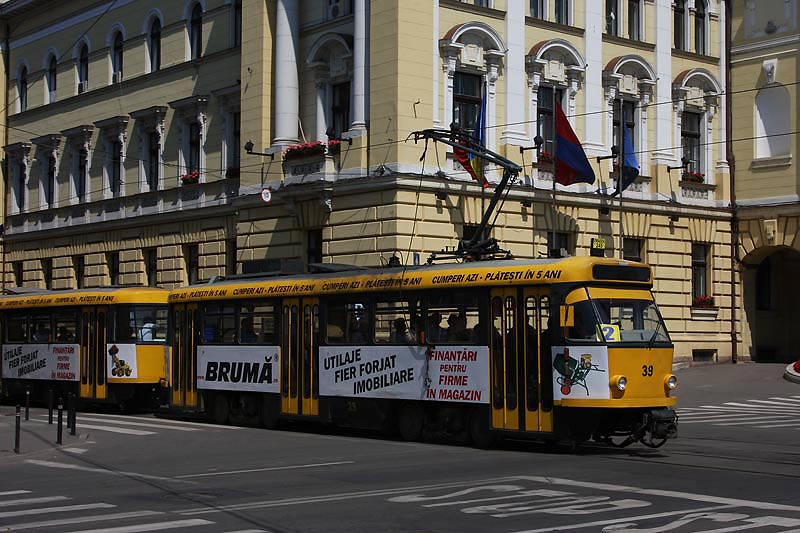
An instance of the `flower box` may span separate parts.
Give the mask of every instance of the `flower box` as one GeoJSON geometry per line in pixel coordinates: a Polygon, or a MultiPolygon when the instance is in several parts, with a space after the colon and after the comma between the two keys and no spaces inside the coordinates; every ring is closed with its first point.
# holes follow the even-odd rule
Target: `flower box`
{"type": "Polygon", "coordinates": [[[181,181],[183,185],[199,183],[200,174],[198,170],[194,170],[194,171],[181,175],[181,181]]]}
{"type": "Polygon", "coordinates": [[[539,164],[548,165],[552,164],[553,162],[553,157],[551,153],[544,151],[540,153],[539,153],[537,161],[539,164]]]}
{"type": "Polygon", "coordinates": [[[681,180],[686,182],[695,183],[704,183],[705,179],[705,174],[703,173],[690,171],[686,171],[682,173],[681,180]]]}
{"type": "Polygon", "coordinates": [[[336,139],[330,140],[327,144],[327,155],[338,155],[341,150],[341,141],[336,139]]]}
{"type": "Polygon", "coordinates": [[[319,141],[313,141],[315,142],[298,144],[289,146],[284,153],[283,161],[293,161],[299,159],[303,159],[315,157],[320,157],[325,155],[326,146],[319,141]]]}
{"type": "Polygon", "coordinates": [[[706,294],[706,295],[697,296],[693,299],[692,306],[696,308],[711,308],[715,307],[714,302],[714,297],[706,294]]]}

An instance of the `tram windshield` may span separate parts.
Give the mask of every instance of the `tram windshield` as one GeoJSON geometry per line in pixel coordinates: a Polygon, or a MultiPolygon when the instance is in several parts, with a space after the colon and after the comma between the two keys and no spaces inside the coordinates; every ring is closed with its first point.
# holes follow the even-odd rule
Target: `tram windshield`
{"type": "MultiPolygon", "coordinates": [[[[589,291],[588,296],[582,288],[583,299],[573,302],[574,316],[574,324],[566,329],[565,336],[571,340],[610,343],[646,343],[651,345],[655,343],[669,343],[670,339],[657,306],[647,291],[627,291],[623,297],[617,298],[611,296],[608,291],[589,291]],[[594,292],[601,292],[601,294],[591,294],[594,292]]],[[[576,300],[579,298],[568,298],[568,300],[576,300]]],[[[570,296],[576,295],[574,291],[570,296]]]]}

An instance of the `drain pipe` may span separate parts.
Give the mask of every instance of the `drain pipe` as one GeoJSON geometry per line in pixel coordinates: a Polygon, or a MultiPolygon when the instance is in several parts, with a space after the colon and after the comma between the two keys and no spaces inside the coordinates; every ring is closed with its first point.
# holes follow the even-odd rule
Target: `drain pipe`
{"type": "Polygon", "coordinates": [[[726,85],[725,90],[726,112],[726,159],[729,167],[731,214],[731,235],[730,250],[731,260],[730,291],[731,295],[730,314],[731,358],[733,364],[738,363],[737,314],[737,281],[736,276],[740,262],[738,256],[739,224],[736,199],[735,172],[735,158],[733,150],[732,132],[732,91],[730,46],[732,35],[732,0],[726,0],[725,5],[725,41],[729,47],[726,56],[725,65],[726,85]]]}

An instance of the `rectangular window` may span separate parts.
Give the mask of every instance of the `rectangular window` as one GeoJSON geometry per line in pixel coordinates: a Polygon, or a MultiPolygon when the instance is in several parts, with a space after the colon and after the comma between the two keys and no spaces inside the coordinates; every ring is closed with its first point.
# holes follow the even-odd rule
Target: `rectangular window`
{"type": "Polygon", "coordinates": [[[273,345],[277,343],[277,327],[278,321],[276,313],[277,311],[274,305],[263,302],[254,302],[241,305],[239,317],[239,329],[238,338],[240,344],[262,344],[273,345]]]}
{"type": "Polygon", "coordinates": [[[233,344],[237,334],[236,329],[236,309],[233,305],[207,304],[202,309],[202,333],[201,338],[203,344],[233,344]]]}
{"type": "Polygon", "coordinates": [[[689,164],[686,170],[697,173],[702,173],[703,169],[701,153],[701,115],[697,113],[684,112],[682,115],[681,134],[682,150],[683,156],[689,160],[689,164]]]}
{"type": "Polygon", "coordinates": [[[49,258],[41,260],[41,264],[44,288],[50,290],[52,289],[53,273],[53,268],[52,259],[49,258]]]}
{"type": "Polygon", "coordinates": [[[643,262],[643,240],[635,238],[623,238],[623,259],[628,261],[643,262]]]}
{"type": "Polygon", "coordinates": [[[329,343],[336,344],[361,345],[371,344],[373,336],[368,302],[362,298],[350,298],[346,300],[331,300],[326,307],[327,313],[327,327],[326,338],[329,343]]]}
{"type": "Polygon", "coordinates": [[[109,148],[110,152],[109,157],[109,167],[108,171],[109,187],[112,196],[118,196],[121,191],[121,157],[123,148],[122,144],[119,140],[115,140],[109,143],[109,148]]]}
{"type": "Polygon", "coordinates": [[[322,229],[314,229],[312,230],[308,230],[307,235],[307,240],[306,255],[308,264],[319,263],[323,262],[322,229]]]}
{"type": "Polygon", "coordinates": [[[705,297],[709,295],[708,271],[709,271],[708,257],[710,246],[705,244],[692,243],[691,248],[692,290],[692,295],[693,299],[705,297]]]}
{"type": "Polygon", "coordinates": [[[332,87],[331,109],[332,123],[327,133],[328,137],[332,139],[341,139],[343,133],[349,129],[350,125],[350,82],[335,84],[332,87]]]}
{"type": "Polygon", "coordinates": [[[674,45],[675,49],[684,50],[686,46],[685,42],[686,40],[686,5],[685,7],[686,0],[674,0],[673,4],[674,16],[673,28],[674,36],[674,45]]]}
{"type": "Polygon", "coordinates": [[[421,331],[421,304],[416,300],[404,300],[400,296],[394,297],[381,295],[382,300],[376,302],[374,312],[375,321],[374,328],[374,339],[376,343],[401,344],[417,344],[417,334],[421,331]]]}
{"type": "Polygon", "coordinates": [[[530,0],[530,15],[532,18],[543,19],[545,18],[544,4],[544,0],[530,0]]]}
{"type": "Polygon", "coordinates": [[[563,232],[557,232],[547,231],[547,239],[548,257],[555,257],[555,258],[573,255],[573,251],[570,244],[570,237],[569,233],[563,232]]]}
{"type": "Polygon", "coordinates": [[[195,284],[199,279],[199,245],[184,245],[184,258],[186,278],[185,278],[189,284],[195,284]]]}
{"type": "Polygon", "coordinates": [[[73,267],[73,274],[75,282],[74,286],[78,289],[84,288],[85,265],[85,261],[84,256],[80,255],[72,257],[73,267]]]}
{"type": "Polygon", "coordinates": [[[606,34],[614,36],[618,36],[619,17],[618,0],[606,0],[606,34]]]}
{"type": "Polygon", "coordinates": [[[482,91],[482,81],[481,76],[459,72],[456,72],[454,77],[453,102],[453,121],[460,128],[471,134],[475,127],[481,103],[482,91]]]}
{"type": "Polygon", "coordinates": [[[232,31],[233,37],[233,47],[237,48],[241,47],[242,41],[242,0],[234,0],[233,5],[233,27],[232,31]]]}
{"type": "Polygon", "coordinates": [[[145,166],[146,180],[148,191],[154,191],[158,190],[159,178],[160,156],[160,137],[156,131],[151,131],[147,133],[147,149],[145,166]]]}
{"type": "Polygon", "coordinates": [[[240,112],[232,113],[232,136],[230,150],[230,157],[229,168],[239,169],[241,160],[241,116],[240,112]]]}
{"type": "Polygon", "coordinates": [[[6,327],[4,339],[6,343],[27,343],[28,327],[28,319],[27,315],[9,315],[4,322],[6,327]]]}
{"type": "Polygon", "coordinates": [[[158,281],[157,277],[158,271],[158,267],[157,248],[149,248],[143,250],[143,256],[146,280],[147,286],[154,287],[158,287],[158,281]]]}
{"type": "Polygon", "coordinates": [[[200,125],[196,122],[189,123],[189,151],[187,163],[187,174],[196,171],[200,172],[200,125]]]}
{"type": "Polygon", "coordinates": [[[80,149],[76,152],[78,161],[77,164],[77,174],[75,178],[75,197],[78,202],[82,202],[86,201],[86,186],[88,169],[87,166],[87,159],[88,155],[86,150],[80,149]]]}
{"type": "Polygon", "coordinates": [[[237,239],[234,237],[225,241],[226,265],[226,276],[237,275],[238,250],[237,245],[237,239]]]}
{"type": "Polygon", "coordinates": [[[52,318],[49,313],[47,314],[39,314],[37,313],[30,316],[29,328],[30,338],[28,339],[30,343],[43,344],[47,344],[51,343],[53,339],[52,332],[52,318]]]}
{"type": "Polygon", "coordinates": [[[425,325],[425,342],[436,344],[484,344],[487,338],[488,332],[485,321],[481,321],[479,308],[475,294],[453,292],[433,297],[428,302],[425,325]]]}
{"type": "Polygon", "coordinates": [[[109,282],[110,285],[119,285],[120,265],[120,256],[119,252],[110,252],[106,254],[106,258],[109,282]]]}
{"type": "Polygon", "coordinates": [[[111,308],[109,320],[109,340],[113,342],[153,342],[164,343],[166,339],[168,310],[167,306],[145,305],[116,305],[111,308]]]}
{"type": "Polygon", "coordinates": [[[77,340],[78,322],[77,312],[68,310],[60,310],[55,316],[55,330],[56,334],[55,341],[65,343],[73,343],[77,340]]]}
{"type": "Polygon", "coordinates": [[[560,24],[567,25],[569,24],[569,4],[568,0],[555,0],[555,22],[560,24]]]}
{"type": "Polygon", "coordinates": [[[16,261],[12,263],[12,267],[14,276],[14,280],[15,286],[19,287],[23,287],[24,277],[24,265],[22,261],[16,261]]]}
{"type": "Polygon", "coordinates": [[[46,196],[46,202],[48,207],[55,207],[56,203],[56,158],[52,154],[48,159],[46,188],[45,192],[46,196]]]}
{"type": "Polygon", "coordinates": [[[554,143],[555,135],[555,106],[561,105],[564,90],[546,86],[539,86],[537,93],[537,134],[544,139],[544,143],[539,154],[540,159],[544,157],[548,157],[553,160],[555,147],[554,143]]]}
{"type": "Polygon", "coordinates": [[[16,167],[17,169],[14,188],[15,196],[15,204],[16,210],[20,213],[24,211],[25,207],[26,183],[26,165],[21,162],[16,167]]]}
{"type": "Polygon", "coordinates": [[[696,0],[695,5],[695,52],[699,54],[707,54],[706,43],[706,0],[696,0]]]}
{"type": "Polygon", "coordinates": [[[641,0],[628,0],[628,37],[633,40],[641,40],[641,0]]]}

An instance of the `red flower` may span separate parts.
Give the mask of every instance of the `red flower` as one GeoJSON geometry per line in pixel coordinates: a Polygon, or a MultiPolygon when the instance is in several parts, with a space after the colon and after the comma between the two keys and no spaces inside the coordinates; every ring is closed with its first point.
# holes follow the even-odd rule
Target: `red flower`
{"type": "Polygon", "coordinates": [[[314,141],[309,143],[303,143],[289,146],[284,153],[284,160],[289,160],[293,159],[323,155],[325,152],[325,145],[319,141],[314,141]]]}
{"type": "Polygon", "coordinates": [[[541,151],[543,152],[539,153],[538,160],[541,163],[550,163],[554,160],[552,154],[546,151],[541,151]]]}
{"type": "Polygon", "coordinates": [[[200,174],[198,170],[194,170],[190,172],[181,176],[181,180],[183,184],[198,183],[200,174]]]}
{"type": "Polygon", "coordinates": [[[706,294],[706,295],[697,296],[693,300],[693,307],[701,307],[705,308],[710,307],[714,307],[714,297],[706,294]]]}
{"type": "Polygon", "coordinates": [[[793,367],[794,371],[800,373],[800,359],[793,364],[793,367]]]}

